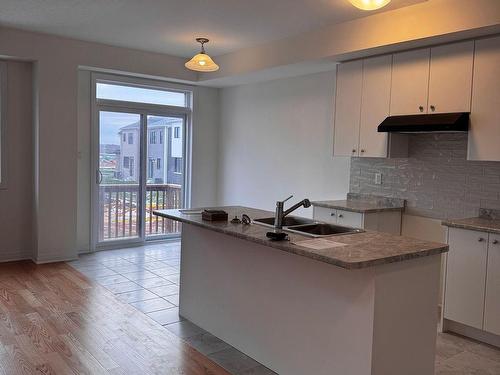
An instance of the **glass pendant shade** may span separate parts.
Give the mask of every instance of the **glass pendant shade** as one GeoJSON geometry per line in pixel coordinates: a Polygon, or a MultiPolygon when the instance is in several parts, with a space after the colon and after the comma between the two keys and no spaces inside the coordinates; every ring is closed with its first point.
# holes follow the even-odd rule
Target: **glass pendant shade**
{"type": "Polygon", "coordinates": [[[187,62],[185,63],[185,67],[191,70],[203,72],[210,72],[217,71],[219,67],[212,59],[210,56],[205,53],[199,53],[192,58],[187,62]]]}
{"type": "Polygon", "coordinates": [[[383,7],[387,5],[391,0],[349,0],[351,4],[358,8],[362,10],[375,10],[383,7]]]}
{"type": "Polygon", "coordinates": [[[201,52],[195,55],[195,56],[185,63],[185,67],[189,69],[194,71],[205,72],[213,72],[218,70],[219,66],[214,62],[210,56],[205,53],[204,44],[209,42],[209,40],[205,38],[198,38],[195,40],[201,44],[201,52]]]}

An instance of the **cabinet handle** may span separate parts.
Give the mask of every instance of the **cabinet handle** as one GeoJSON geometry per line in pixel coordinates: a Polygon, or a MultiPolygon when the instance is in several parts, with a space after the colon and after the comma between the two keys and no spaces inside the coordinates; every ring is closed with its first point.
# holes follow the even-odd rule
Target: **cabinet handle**
{"type": "Polygon", "coordinates": [[[333,211],[330,215],[333,217],[334,215],[335,217],[335,213],[333,211]]]}
{"type": "Polygon", "coordinates": [[[352,153],[355,153],[356,151],[356,149],[352,149],[352,153]]]}
{"type": "Polygon", "coordinates": [[[341,218],[344,216],[341,214],[339,214],[338,217],[341,218]]]}
{"type": "Polygon", "coordinates": [[[484,238],[480,237],[479,239],[478,237],[478,242],[483,242],[484,240],[484,238]]]}
{"type": "Polygon", "coordinates": [[[499,243],[499,241],[495,239],[495,240],[492,241],[492,244],[496,244],[495,245],[499,243]]]}
{"type": "Polygon", "coordinates": [[[432,112],[434,112],[436,108],[434,105],[431,105],[430,108],[432,112]]]}
{"type": "Polygon", "coordinates": [[[366,151],[363,149],[360,150],[362,154],[363,153],[366,151]]]}
{"type": "Polygon", "coordinates": [[[423,112],[424,108],[423,106],[419,106],[420,113],[421,112],[423,112]]]}

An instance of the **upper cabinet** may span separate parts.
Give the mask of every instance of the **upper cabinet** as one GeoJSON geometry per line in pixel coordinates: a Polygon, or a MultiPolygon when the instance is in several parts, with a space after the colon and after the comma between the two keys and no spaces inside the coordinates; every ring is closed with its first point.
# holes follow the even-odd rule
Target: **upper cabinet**
{"type": "Polygon", "coordinates": [[[469,112],[470,108],[473,67],[474,45],[473,41],[458,43],[394,54],[394,62],[392,76],[391,115],[405,115],[427,113],[469,112]]]}
{"type": "Polygon", "coordinates": [[[469,112],[470,110],[473,69],[474,41],[469,41],[461,43],[457,43],[431,48],[430,59],[429,91],[427,113],[440,113],[469,112]]]}
{"type": "Polygon", "coordinates": [[[358,60],[338,65],[337,71],[336,92],[335,127],[334,144],[334,156],[358,156],[359,128],[359,120],[361,105],[362,75],[362,60],[358,60]]]}
{"type": "Polygon", "coordinates": [[[387,144],[388,134],[377,132],[378,125],[389,115],[389,109],[391,93],[391,75],[392,55],[365,59],[363,62],[363,76],[359,140],[359,156],[372,157],[387,157],[387,144]]]}
{"type": "MultiPolygon", "coordinates": [[[[334,139],[334,156],[377,157],[388,157],[388,133],[377,133],[377,127],[387,116],[461,112],[470,112],[470,124],[468,154],[468,160],[500,161],[500,83],[500,36],[462,42],[363,59],[340,64],[337,71],[337,80],[334,139]]],[[[397,139],[394,134],[391,139],[397,139]]],[[[392,158],[397,154],[391,153],[392,158]]]]}
{"type": "Polygon", "coordinates": [[[350,62],[339,65],[337,73],[337,87],[335,121],[334,156],[358,156],[385,157],[387,153],[387,133],[377,133],[377,126],[388,116],[389,112],[391,81],[391,70],[392,56],[388,55],[350,62]]]}
{"type": "Polygon", "coordinates": [[[500,37],[486,39],[476,40],[475,45],[474,76],[472,94],[472,101],[470,123],[468,151],[468,160],[500,161],[500,57],[500,37]]]}
{"type": "Polygon", "coordinates": [[[418,114],[426,112],[428,91],[429,69],[430,49],[416,50],[394,54],[393,59],[392,82],[390,109],[390,115],[399,115],[418,114]]]}

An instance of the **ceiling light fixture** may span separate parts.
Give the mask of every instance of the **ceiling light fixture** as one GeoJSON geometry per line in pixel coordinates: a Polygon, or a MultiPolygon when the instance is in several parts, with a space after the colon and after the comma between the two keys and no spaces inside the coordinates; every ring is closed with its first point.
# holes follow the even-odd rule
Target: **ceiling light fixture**
{"type": "Polygon", "coordinates": [[[349,0],[351,4],[358,8],[362,10],[367,10],[367,11],[379,9],[387,5],[391,0],[349,0]]]}
{"type": "Polygon", "coordinates": [[[196,41],[201,44],[201,52],[195,55],[195,56],[185,63],[185,67],[189,69],[194,71],[205,72],[211,72],[218,71],[219,67],[212,59],[209,55],[205,53],[204,44],[209,42],[209,39],[205,38],[196,38],[196,41]]]}

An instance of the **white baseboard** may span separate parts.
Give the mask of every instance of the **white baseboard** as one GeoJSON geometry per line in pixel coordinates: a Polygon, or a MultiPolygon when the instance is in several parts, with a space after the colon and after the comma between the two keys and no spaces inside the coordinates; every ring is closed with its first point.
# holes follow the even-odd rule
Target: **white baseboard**
{"type": "Polygon", "coordinates": [[[481,330],[468,326],[462,324],[457,322],[445,319],[443,321],[443,332],[453,332],[458,334],[464,336],[471,338],[475,340],[489,344],[500,348],[500,336],[481,330]]]}
{"type": "Polygon", "coordinates": [[[17,261],[26,260],[30,260],[33,258],[29,255],[29,251],[14,251],[12,252],[0,252],[0,263],[17,261]]]}

